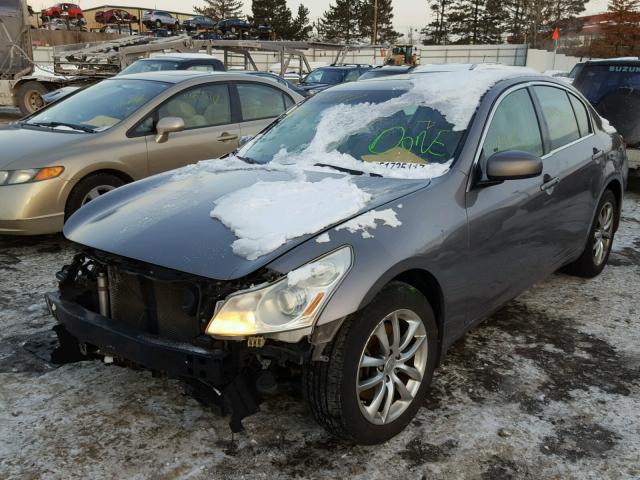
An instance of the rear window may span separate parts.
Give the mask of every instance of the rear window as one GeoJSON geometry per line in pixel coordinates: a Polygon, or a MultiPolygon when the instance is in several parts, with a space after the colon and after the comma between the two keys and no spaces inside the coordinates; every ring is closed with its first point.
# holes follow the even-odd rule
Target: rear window
{"type": "Polygon", "coordinates": [[[621,88],[625,88],[635,90],[640,90],[640,65],[585,65],[575,82],[574,85],[597,109],[597,104],[610,92],[621,88]]]}

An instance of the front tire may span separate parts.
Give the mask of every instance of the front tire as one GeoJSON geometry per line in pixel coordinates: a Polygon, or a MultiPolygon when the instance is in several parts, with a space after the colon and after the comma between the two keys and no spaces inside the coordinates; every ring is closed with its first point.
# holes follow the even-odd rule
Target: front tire
{"type": "Polygon", "coordinates": [[[602,272],[608,260],[614,237],[614,233],[618,209],[616,197],[611,190],[607,189],[601,199],[596,210],[596,214],[591,226],[586,246],[580,257],[575,261],[565,267],[564,271],[569,274],[587,278],[593,278],[602,272]]]}
{"type": "Polygon", "coordinates": [[[122,179],[114,175],[107,173],[97,173],[88,176],[80,181],[72,190],[67,201],[65,212],[65,221],[77,210],[90,201],[121,186],[125,183],[122,179]]]}
{"type": "Polygon", "coordinates": [[[428,390],[437,360],[437,329],[434,314],[426,298],[410,285],[395,281],[387,285],[368,306],[347,319],[331,344],[326,347],[324,354],[329,360],[312,362],[305,370],[303,383],[305,396],[317,421],[331,433],[358,444],[378,444],[391,438],[403,430],[421,406],[428,390]]]}

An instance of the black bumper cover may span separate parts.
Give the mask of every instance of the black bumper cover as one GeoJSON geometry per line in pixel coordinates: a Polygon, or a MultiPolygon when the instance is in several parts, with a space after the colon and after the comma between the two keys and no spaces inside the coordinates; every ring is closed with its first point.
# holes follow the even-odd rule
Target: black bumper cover
{"type": "Polygon", "coordinates": [[[125,359],[150,369],[163,372],[172,377],[196,379],[213,386],[220,386],[226,383],[223,372],[223,361],[228,353],[222,350],[210,350],[186,343],[170,341],[126,326],[88,310],[77,304],[62,299],[60,293],[47,293],[45,297],[50,310],[61,326],[78,341],[98,347],[102,352],[125,359]]]}

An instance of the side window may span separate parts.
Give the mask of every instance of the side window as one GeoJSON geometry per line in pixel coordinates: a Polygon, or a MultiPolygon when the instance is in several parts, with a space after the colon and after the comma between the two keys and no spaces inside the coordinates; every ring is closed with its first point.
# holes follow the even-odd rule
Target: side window
{"type": "Polygon", "coordinates": [[[580,135],[582,138],[590,133],[590,128],[589,117],[586,108],[582,102],[578,98],[571,94],[569,94],[570,101],[571,101],[578,124],[580,135]]]}
{"type": "Polygon", "coordinates": [[[354,69],[349,71],[345,77],[344,82],[350,82],[358,80],[358,79],[360,75],[360,70],[358,69],[354,69]]]}
{"type": "Polygon", "coordinates": [[[240,101],[243,121],[247,121],[277,117],[285,111],[285,100],[286,96],[279,90],[268,86],[259,84],[240,83],[237,85],[240,101]]]}
{"type": "Polygon", "coordinates": [[[214,66],[210,64],[206,64],[208,65],[193,65],[187,68],[187,70],[196,71],[202,71],[207,72],[214,71],[214,66]]]}
{"type": "Polygon", "coordinates": [[[539,101],[548,127],[551,144],[551,150],[556,149],[580,138],[577,122],[567,94],[563,89],[552,87],[535,86],[534,90],[539,101]]]}
{"type": "Polygon", "coordinates": [[[229,90],[227,84],[218,83],[195,87],[177,94],[158,108],[158,119],[165,117],[178,117],[182,118],[187,129],[205,127],[231,123],[231,114],[229,90]]]}
{"type": "Polygon", "coordinates": [[[495,153],[510,150],[516,150],[525,151],[540,156],[544,153],[541,135],[533,104],[527,90],[522,89],[511,93],[502,100],[498,106],[491,121],[483,146],[482,155],[486,159],[495,153]]]}
{"type": "Polygon", "coordinates": [[[294,101],[288,95],[284,94],[283,93],[283,97],[285,106],[285,110],[287,110],[292,106],[294,105],[294,101]]]}

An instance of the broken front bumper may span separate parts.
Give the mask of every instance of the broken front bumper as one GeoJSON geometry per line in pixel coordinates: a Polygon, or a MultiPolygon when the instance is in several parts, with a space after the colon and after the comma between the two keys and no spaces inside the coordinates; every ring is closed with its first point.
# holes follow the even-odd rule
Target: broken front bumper
{"type": "Polygon", "coordinates": [[[47,293],[45,297],[50,310],[60,325],[79,342],[97,347],[104,354],[122,358],[152,370],[161,371],[172,377],[197,379],[214,386],[225,383],[223,372],[223,361],[229,353],[223,350],[211,350],[185,343],[168,340],[137,330],[90,311],[75,303],[62,299],[59,293],[47,293]]]}

